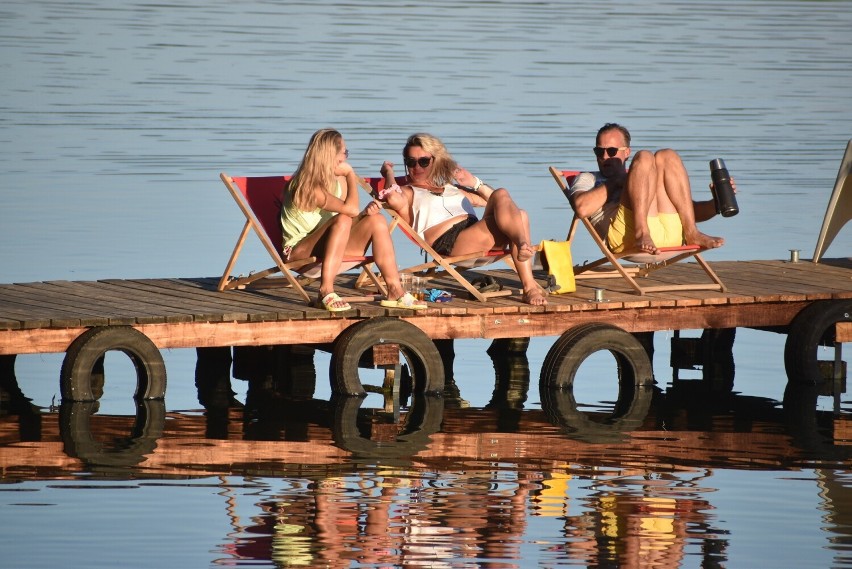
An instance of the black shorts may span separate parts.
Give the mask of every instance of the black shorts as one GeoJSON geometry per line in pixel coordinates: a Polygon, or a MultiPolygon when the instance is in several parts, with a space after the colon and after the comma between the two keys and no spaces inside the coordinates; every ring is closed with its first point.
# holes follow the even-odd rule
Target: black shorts
{"type": "Polygon", "coordinates": [[[452,250],[460,232],[476,223],[478,220],[477,216],[469,215],[467,219],[460,222],[454,225],[444,233],[437,238],[432,244],[432,248],[441,256],[448,256],[452,250]]]}

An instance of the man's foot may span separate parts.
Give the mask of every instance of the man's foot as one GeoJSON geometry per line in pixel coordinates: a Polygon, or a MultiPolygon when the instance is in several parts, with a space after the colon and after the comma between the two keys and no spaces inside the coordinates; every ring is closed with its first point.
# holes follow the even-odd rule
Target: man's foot
{"type": "Polygon", "coordinates": [[[536,251],[529,243],[522,243],[518,245],[518,250],[517,257],[519,262],[525,262],[531,258],[532,258],[536,251]]]}
{"type": "Polygon", "coordinates": [[[654,254],[658,254],[658,249],[650,237],[637,237],[635,245],[636,245],[637,249],[645,253],[654,254]]]}
{"type": "Polygon", "coordinates": [[[685,236],[685,242],[689,245],[698,245],[709,249],[721,247],[724,243],[724,238],[719,237],[710,236],[697,231],[693,236],[685,236]]]}
{"type": "Polygon", "coordinates": [[[536,284],[531,290],[524,290],[523,297],[524,302],[536,306],[546,305],[547,301],[546,294],[544,290],[536,284]]]}

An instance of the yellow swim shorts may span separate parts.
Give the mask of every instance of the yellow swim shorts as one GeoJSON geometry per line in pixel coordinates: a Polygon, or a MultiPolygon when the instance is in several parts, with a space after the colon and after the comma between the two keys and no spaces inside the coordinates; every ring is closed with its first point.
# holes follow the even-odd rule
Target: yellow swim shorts
{"type": "MultiPolygon", "coordinates": [[[[657,247],[666,247],[679,246],[683,244],[683,230],[678,213],[662,213],[657,216],[649,217],[648,222],[651,237],[657,247]]],[[[607,243],[611,251],[619,253],[635,245],[635,235],[634,216],[631,210],[621,204],[609,228],[607,236],[607,243]]]]}

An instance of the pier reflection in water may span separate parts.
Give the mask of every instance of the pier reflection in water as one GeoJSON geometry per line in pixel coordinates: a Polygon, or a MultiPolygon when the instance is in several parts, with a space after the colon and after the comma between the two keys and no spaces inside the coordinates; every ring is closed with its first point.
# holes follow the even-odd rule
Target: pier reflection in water
{"type": "Polygon", "coordinates": [[[487,351],[493,363],[494,391],[484,407],[470,407],[453,374],[455,354],[452,342],[438,342],[448,383],[443,396],[414,396],[405,387],[396,402],[381,396],[315,398],[317,375],[314,347],[293,346],[197,350],[195,378],[203,413],[166,411],[163,401],[139,402],[135,415],[100,415],[97,402],[61,404],[58,409],[37,409],[19,389],[12,366],[4,366],[0,453],[4,480],[126,480],[147,481],[214,480],[231,529],[217,547],[215,564],[341,566],[378,563],[460,565],[465,561],[499,560],[510,564],[533,557],[543,564],[646,566],[723,566],[728,562],[732,531],[715,514],[716,476],[727,471],[772,470],[798,472],[813,468],[826,532],[842,544],[852,530],[847,473],[851,452],[849,415],[817,410],[817,389],[788,387],[784,403],[732,392],[734,363],[716,354],[700,372],[686,372],[725,339],[677,341],[671,358],[673,380],[668,390],[655,386],[612,396],[612,400],[578,401],[583,373],[577,374],[577,391],[540,387],[541,409],[524,408],[532,388],[525,339],[497,340],[487,351]],[[244,404],[236,399],[231,381],[249,382],[244,404]]]}

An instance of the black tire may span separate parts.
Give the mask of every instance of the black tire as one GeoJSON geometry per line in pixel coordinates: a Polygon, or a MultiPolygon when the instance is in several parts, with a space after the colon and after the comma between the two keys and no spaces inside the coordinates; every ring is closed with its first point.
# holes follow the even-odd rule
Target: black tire
{"type": "Polygon", "coordinates": [[[151,340],[134,328],[127,326],[109,326],[89,329],[73,341],[67,350],[62,364],[60,378],[60,387],[63,400],[72,401],[93,401],[97,399],[92,385],[93,373],[107,351],[116,350],[123,352],[130,358],[136,370],[137,384],[134,396],[137,399],[164,399],[166,384],[166,375],[165,364],[161,353],[151,340]]]}
{"type": "Polygon", "coordinates": [[[646,349],[640,341],[630,333],[609,324],[589,323],[570,329],[561,336],[549,351],[544,360],[540,382],[540,393],[543,408],[552,423],[560,427],[567,433],[577,438],[591,442],[614,441],[622,433],[636,429],[642,424],[649,411],[653,395],[653,378],[652,365],[646,349]],[[581,364],[592,354],[602,350],[609,350],[616,359],[619,386],[617,399],[611,413],[606,416],[598,416],[594,418],[579,410],[573,393],[574,379],[581,364]]]}
{"type": "Polygon", "coordinates": [[[374,345],[390,343],[399,345],[400,351],[406,360],[414,385],[414,393],[440,394],[444,387],[444,367],[440,354],[433,341],[421,330],[409,322],[390,317],[377,317],[361,321],[344,330],[335,341],[332,350],[330,365],[331,390],[336,394],[361,396],[366,393],[359,376],[358,367],[362,356],[374,345]]]}
{"type": "Polygon", "coordinates": [[[430,436],[440,429],[443,419],[444,401],[442,397],[434,395],[420,394],[413,396],[411,405],[403,423],[397,426],[398,430],[394,440],[370,440],[369,431],[372,418],[370,409],[360,409],[366,397],[350,396],[333,396],[331,402],[334,409],[333,436],[336,445],[352,453],[354,458],[372,460],[381,459],[408,460],[429,445],[430,436]]]}
{"type": "Polygon", "coordinates": [[[577,371],[582,363],[592,354],[601,350],[609,350],[615,358],[619,369],[619,381],[622,388],[631,385],[645,385],[649,386],[653,384],[653,373],[651,361],[645,348],[633,335],[615,326],[602,323],[587,323],[568,330],[557,340],[548,352],[543,362],[541,376],[541,388],[566,389],[571,388],[577,371]]]}
{"type": "Polygon", "coordinates": [[[115,474],[125,477],[129,474],[125,468],[137,465],[156,449],[158,439],[162,437],[165,424],[165,404],[163,400],[147,400],[137,402],[136,417],[132,428],[127,437],[116,438],[108,442],[98,439],[91,428],[91,416],[96,413],[99,404],[95,402],[75,402],[63,401],[60,407],[59,424],[61,437],[64,444],[64,450],[68,456],[81,459],[87,466],[102,474],[115,474]]]}
{"type": "Polygon", "coordinates": [[[791,323],[785,345],[784,360],[789,382],[815,385],[823,381],[823,376],[819,369],[818,348],[822,346],[832,347],[835,342],[835,323],[852,321],[852,300],[843,300],[839,301],[818,301],[809,305],[798,313],[791,323]]]}

